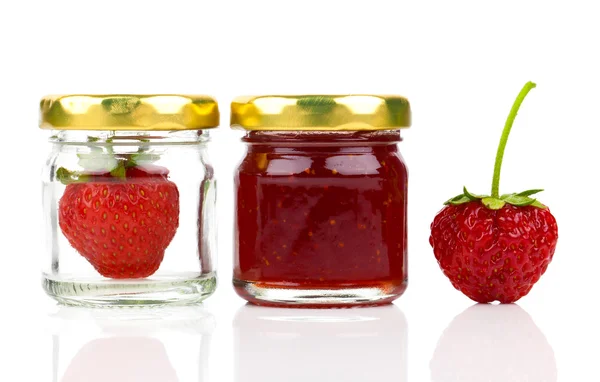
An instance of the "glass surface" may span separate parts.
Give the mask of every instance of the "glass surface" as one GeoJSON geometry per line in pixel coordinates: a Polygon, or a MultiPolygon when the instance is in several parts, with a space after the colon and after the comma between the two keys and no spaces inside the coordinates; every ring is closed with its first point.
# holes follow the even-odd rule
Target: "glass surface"
{"type": "Polygon", "coordinates": [[[406,205],[407,187],[407,170],[397,146],[401,135],[396,131],[379,132],[251,132],[246,137],[248,152],[239,167],[235,180],[237,192],[236,223],[236,253],[234,265],[234,284],[239,295],[254,303],[266,305],[312,305],[325,306],[387,303],[398,297],[405,290],[407,275],[406,205]]]}
{"type": "Polygon", "coordinates": [[[43,284],[47,293],[59,301],[67,304],[102,305],[156,304],[198,302],[212,293],[215,287],[215,268],[213,258],[215,250],[215,180],[206,153],[207,132],[190,131],[178,132],[104,132],[61,131],[51,137],[52,149],[44,171],[43,196],[47,242],[43,265],[43,284]]]}

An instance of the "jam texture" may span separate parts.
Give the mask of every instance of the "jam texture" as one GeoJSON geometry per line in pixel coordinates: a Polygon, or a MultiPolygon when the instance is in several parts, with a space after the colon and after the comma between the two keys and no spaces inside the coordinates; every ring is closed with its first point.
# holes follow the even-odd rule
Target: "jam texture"
{"type": "MultiPolygon", "coordinates": [[[[397,146],[400,137],[399,132],[310,132],[294,133],[252,132],[245,138],[249,149],[236,174],[236,253],[234,265],[234,283],[245,282],[264,288],[334,289],[377,288],[394,297],[379,302],[388,302],[399,296],[406,287],[406,262],[407,242],[406,234],[407,170],[397,146]]],[[[259,302],[238,287],[238,294],[252,302],[259,302]]]]}

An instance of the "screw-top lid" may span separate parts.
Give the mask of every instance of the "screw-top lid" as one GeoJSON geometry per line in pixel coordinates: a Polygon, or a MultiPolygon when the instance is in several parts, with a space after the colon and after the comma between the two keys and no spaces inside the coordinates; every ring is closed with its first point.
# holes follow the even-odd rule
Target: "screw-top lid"
{"type": "Polygon", "coordinates": [[[409,127],[411,123],[411,117],[410,104],[406,98],[396,95],[264,95],[239,97],[231,103],[231,128],[241,128],[247,130],[310,130],[314,131],[382,130],[405,128],[409,127]]]}
{"type": "Polygon", "coordinates": [[[217,102],[211,97],[203,95],[147,95],[114,94],[110,95],[56,95],[43,97],[40,103],[40,128],[45,129],[68,130],[129,130],[133,131],[154,130],[192,130],[213,128],[219,126],[219,112],[217,102]]]}

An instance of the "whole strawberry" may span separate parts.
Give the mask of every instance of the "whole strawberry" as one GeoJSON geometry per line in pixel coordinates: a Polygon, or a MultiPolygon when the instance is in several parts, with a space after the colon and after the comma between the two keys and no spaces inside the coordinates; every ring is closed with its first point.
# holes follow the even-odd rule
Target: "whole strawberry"
{"type": "Polygon", "coordinates": [[[72,173],[61,167],[57,172],[57,178],[67,185],[64,193],[59,202],[59,225],[64,235],[72,246],[103,276],[118,279],[147,277],[155,273],[163,259],[165,250],[175,235],[179,222],[179,193],[176,185],[167,179],[167,171],[161,167],[151,166],[145,168],[136,166],[134,162],[121,160],[116,168],[109,173],[81,174],[72,173]]]}
{"type": "Polygon", "coordinates": [[[528,81],[517,97],[506,122],[498,149],[495,165],[491,196],[476,195],[469,193],[465,187],[463,193],[447,201],[445,206],[436,216],[431,226],[430,242],[439,265],[454,287],[470,298],[481,303],[497,301],[501,303],[512,303],[526,295],[546,270],[554,254],[558,236],[558,230],[556,220],[547,207],[531,197],[542,190],[537,189],[518,193],[499,195],[500,171],[505,147],[514,120],[520,106],[528,92],[537,85],[528,81]]]}

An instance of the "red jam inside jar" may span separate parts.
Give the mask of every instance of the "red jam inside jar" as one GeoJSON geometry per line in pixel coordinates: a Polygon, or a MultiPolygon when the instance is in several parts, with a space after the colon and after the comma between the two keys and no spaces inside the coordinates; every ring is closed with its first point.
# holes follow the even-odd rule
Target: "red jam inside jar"
{"type": "Polygon", "coordinates": [[[407,231],[406,226],[407,170],[397,145],[401,138],[398,130],[377,131],[250,131],[244,139],[249,149],[236,174],[236,253],[234,265],[234,285],[238,295],[255,304],[278,306],[323,307],[384,304],[396,299],[405,291],[407,280],[407,231]]]}
{"type": "Polygon", "coordinates": [[[410,126],[410,105],[404,97],[392,95],[264,95],[238,98],[231,103],[231,125],[248,130],[244,139],[248,150],[236,173],[236,208],[234,286],[240,296],[254,304],[289,307],[349,307],[359,305],[378,305],[391,302],[405,291],[407,279],[406,201],[407,191],[407,170],[398,149],[399,129],[410,126]]]}

